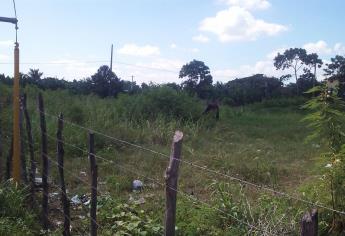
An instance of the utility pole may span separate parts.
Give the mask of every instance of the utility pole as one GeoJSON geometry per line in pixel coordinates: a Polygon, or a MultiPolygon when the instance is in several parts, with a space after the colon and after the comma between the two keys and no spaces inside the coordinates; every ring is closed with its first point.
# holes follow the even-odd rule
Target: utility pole
{"type": "Polygon", "coordinates": [[[111,46],[111,54],[110,67],[110,71],[112,71],[113,59],[113,43],[111,46]]]}
{"type": "MultiPolygon", "coordinates": [[[[12,161],[13,165],[12,170],[12,176],[15,182],[18,183],[20,182],[21,172],[20,174],[21,166],[21,161],[20,159],[21,151],[20,124],[20,120],[19,116],[20,112],[20,93],[19,88],[20,90],[19,83],[19,45],[17,41],[17,35],[18,25],[17,27],[18,22],[17,17],[13,18],[4,17],[0,17],[0,22],[3,22],[15,24],[16,35],[16,39],[14,51],[14,72],[13,95],[13,152],[12,161]]],[[[14,5],[15,17],[16,15],[16,10],[14,1],[13,0],[14,5]]]]}

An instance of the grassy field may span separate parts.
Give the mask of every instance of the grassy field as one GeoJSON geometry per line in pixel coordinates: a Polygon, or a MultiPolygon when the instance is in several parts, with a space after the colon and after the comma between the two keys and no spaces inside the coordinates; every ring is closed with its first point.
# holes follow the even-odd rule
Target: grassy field
{"type": "MultiPolygon", "coordinates": [[[[183,151],[182,158],[195,164],[252,182],[312,200],[326,198],[321,194],[314,194],[312,185],[316,184],[320,173],[316,171],[320,163],[319,155],[323,148],[317,143],[305,143],[304,140],[310,131],[301,120],[306,113],[299,108],[303,99],[294,99],[276,100],[235,108],[221,106],[220,121],[216,122],[211,115],[202,118],[180,119],[161,116],[135,119],[127,119],[135,111],[128,98],[112,99],[101,99],[94,96],[73,95],[65,91],[47,91],[42,93],[45,100],[46,112],[55,116],[62,112],[66,120],[111,136],[161,152],[169,155],[171,142],[174,131],[178,129],[184,132],[183,151]]],[[[239,235],[248,233],[248,227],[231,219],[230,215],[274,234],[287,233],[293,235],[297,233],[302,212],[310,208],[306,205],[247,186],[218,175],[181,163],[179,182],[179,189],[187,195],[178,194],[177,225],[179,235],[239,235]],[[199,199],[228,213],[226,214],[209,208],[198,201],[199,199]]],[[[165,189],[148,177],[164,184],[164,171],[168,164],[167,158],[96,134],[96,154],[117,164],[112,164],[98,158],[100,198],[99,216],[102,235],[112,235],[113,230],[122,228],[117,221],[133,217],[129,215],[121,216],[121,212],[138,211],[136,215],[141,223],[149,220],[150,229],[142,229],[149,234],[161,233],[164,216],[165,189]],[[145,187],[141,193],[131,192],[131,182],[135,179],[143,180],[145,187]],[[118,226],[112,229],[113,224],[118,226]]],[[[69,196],[89,193],[88,178],[88,163],[87,154],[78,149],[65,145],[65,159],[66,179],[69,196]]],[[[1,86],[1,93],[1,127],[4,137],[3,145],[6,155],[11,131],[11,120],[10,91],[8,87],[1,86]]],[[[29,87],[24,90],[28,95],[28,103],[34,131],[36,158],[40,163],[39,151],[40,145],[39,121],[37,110],[37,89],[29,87]]],[[[87,150],[87,131],[66,122],[63,133],[66,144],[71,144],[87,150]]],[[[73,209],[72,229],[87,230],[88,224],[87,211],[89,210],[85,207],[73,209]]],[[[57,124],[56,117],[46,116],[48,135],[55,137],[57,124]]],[[[194,114],[201,114],[203,102],[192,100],[190,105],[182,109],[192,109],[194,114]]],[[[49,154],[52,159],[56,159],[54,139],[48,138],[49,154]]],[[[51,162],[51,182],[58,184],[57,167],[51,162]]],[[[53,221],[60,218],[53,213],[53,221]]],[[[124,232],[133,226],[125,226],[124,232]]],[[[254,229],[253,234],[262,234],[254,229]]]]}

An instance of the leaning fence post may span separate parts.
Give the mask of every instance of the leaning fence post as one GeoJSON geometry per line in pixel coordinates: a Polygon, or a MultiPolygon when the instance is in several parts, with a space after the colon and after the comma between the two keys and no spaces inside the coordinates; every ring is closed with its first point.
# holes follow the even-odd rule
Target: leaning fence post
{"type": "Polygon", "coordinates": [[[302,218],[301,225],[301,236],[317,236],[318,234],[318,214],[317,209],[313,209],[311,213],[309,211],[304,214],[302,218]]]}
{"type": "Polygon", "coordinates": [[[171,236],[175,235],[175,231],[176,209],[176,204],[177,188],[178,176],[179,164],[181,156],[182,143],[183,137],[183,133],[180,131],[176,131],[174,135],[173,140],[170,157],[169,165],[166,170],[165,176],[166,188],[166,202],[165,225],[165,236],[171,236]]]}
{"type": "Polygon", "coordinates": [[[21,161],[21,175],[24,182],[25,183],[27,184],[28,183],[27,172],[26,160],[25,151],[25,147],[24,136],[25,138],[23,127],[23,96],[21,96],[20,99],[20,104],[19,123],[20,135],[21,139],[20,141],[21,151],[20,155],[21,161]]]}
{"type": "Polygon", "coordinates": [[[63,235],[65,236],[69,236],[70,234],[70,214],[69,201],[67,197],[65,184],[64,175],[64,156],[63,139],[62,135],[63,127],[63,115],[61,112],[58,119],[57,141],[57,151],[58,167],[60,180],[61,194],[61,201],[63,206],[64,218],[64,228],[63,235]]]}
{"type": "Polygon", "coordinates": [[[24,114],[25,119],[27,136],[28,140],[28,145],[30,157],[30,172],[29,176],[30,186],[31,198],[31,202],[34,203],[35,199],[35,180],[36,168],[36,164],[34,156],[33,136],[32,134],[31,123],[30,117],[27,108],[27,97],[25,93],[23,96],[22,103],[24,114]]]}
{"type": "Polygon", "coordinates": [[[89,133],[89,158],[90,164],[91,184],[91,206],[90,210],[91,224],[91,230],[90,235],[92,236],[96,236],[97,234],[97,221],[96,217],[97,203],[97,167],[94,152],[94,135],[93,133],[89,133]]]}
{"type": "Polygon", "coordinates": [[[48,228],[48,164],[47,141],[46,128],[45,115],[43,99],[41,92],[38,97],[40,118],[41,138],[42,144],[41,148],[42,165],[43,163],[42,174],[42,186],[43,190],[42,205],[42,217],[43,229],[47,230],[48,228]]]}

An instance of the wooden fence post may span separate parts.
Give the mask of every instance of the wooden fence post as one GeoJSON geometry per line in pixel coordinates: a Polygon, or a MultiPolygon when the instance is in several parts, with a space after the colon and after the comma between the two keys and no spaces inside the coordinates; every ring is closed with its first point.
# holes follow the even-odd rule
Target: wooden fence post
{"type": "MultiPolygon", "coordinates": [[[[33,136],[32,135],[31,122],[29,114],[27,108],[27,97],[25,93],[23,96],[22,103],[25,120],[27,136],[28,140],[28,144],[30,159],[30,171],[29,176],[30,186],[31,198],[31,202],[34,203],[35,201],[35,184],[36,168],[36,164],[34,156],[33,136]]],[[[32,205],[34,208],[33,204],[32,205]]]]}
{"type": "Polygon", "coordinates": [[[63,127],[63,115],[61,112],[58,119],[57,141],[57,151],[58,167],[60,180],[61,194],[61,201],[63,206],[64,218],[64,228],[63,235],[66,236],[70,236],[70,203],[67,196],[66,191],[64,176],[64,156],[63,139],[62,135],[63,127]]]}
{"type": "Polygon", "coordinates": [[[47,230],[48,228],[48,164],[47,141],[46,128],[45,115],[43,99],[41,92],[38,97],[40,118],[41,138],[42,144],[41,149],[42,147],[41,154],[43,167],[42,168],[42,186],[43,190],[42,205],[42,219],[43,229],[47,230]]]}
{"type": "Polygon", "coordinates": [[[20,99],[20,106],[19,121],[20,137],[21,137],[20,144],[21,148],[20,149],[21,151],[20,155],[21,161],[21,175],[24,182],[26,185],[28,182],[27,173],[27,169],[25,151],[25,143],[24,141],[25,139],[23,127],[23,96],[21,96],[20,99]]]}
{"type": "Polygon", "coordinates": [[[90,210],[91,224],[91,230],[90,235],[92,236],[96,236],[97,234],[97,220],[96,216],[97,204],[97,167],[94,152],[94,135],[93,133],[89,133],[89,158],[90,164],[91,184],[91,206],[90,210]]]}
{"type": "Polygon", "coordinates": [[[303,217],[302,216],[301,227],[301,236],[317,236],[318,234],[318,213],[317,209],[313,209],[311,213],[309,211],[305,213],[303,217]]]}
{"type": "Polygon", "coordinates": [[[176,207],[177,186],[179,165],[181,156],[182,143],[183,137],[183,133],[177,130],[174,135],[172,145],[169,164],[166,170],[165,176],[166,188],[166,201],[165,224],[165,236],[174,236],[175,234],[176,207]]]}

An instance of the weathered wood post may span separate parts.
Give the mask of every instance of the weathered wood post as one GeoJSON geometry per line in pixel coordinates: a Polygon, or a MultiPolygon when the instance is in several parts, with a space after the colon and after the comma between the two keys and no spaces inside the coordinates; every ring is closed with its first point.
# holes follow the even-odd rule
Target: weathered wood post
{"type": "Polygon", "coordinates": [[[27,184],[28,183],[27,172],[26,158],[25,151],[25,146],[23,124],[23,96],[21,96],[20,99],[20,107],[19,122],[20,136],[21,138],[20,143],[21,149],[20,147],[21,153],[20,152],[21,165],[21,176],[25,184],[27,184]]]}
{"type": "Polygon", "coordinates": [[[47,230],[48,228],[48,163],[47,142],[45,114],[42,94],[40,93],[38,97],[40,121],[41,135],[41,149],[42,165],[43,163],[42,170],[42,186],[43,190],[42,205],[42,219],[43,229],[47,230]]]}
{"type": "Polygon", "coordinates": [[[63,235],[66,236],[70,236],[70,204],[67,196],[66,191],[64,176],[64,156],[63,139],[62,135],[63,127],[63,115],[61,112],[58,119],[57,141],[57,152],[58,166],[60,182],[61,194],[61,200],[63,208],[64,218],[64,228],[63,235]]]}
{"type": "Polygon", "coordinates": [[[165,176],[166,188],[166,201],[165,224],[165,236],[175,236],[176,207],[177,186],[178,180],[178,173],[181,155],[182,143],[183,137],[183,133],[180,131],[176,131],[174,135],[172,144],[170,157],[169,164],[166,170],[165,176]]]}
{"type": "Polygon", "coordinates": [[[23,96],[22,103],[25,120],[27,136],[28,140],[28,144],[30,159],[30,171],[29,175],[31,198],[31,202],[34,203],[35,199],[35,182],[36,168],[36,164],[34,156],[33,136],[32,134],[31,123],[30,117],[27,108],[27,97],[25,93],[23,96]]]}
{"type": "Polygon", "coordinates": [[[309,211],[305,213],[303,217],[302,216],[301,227],[301,236],[317,236],[318,234],[318,213],[317,209],[313,209],[311,212],[311,214],[309,211]]]}
{"type": "Polygon", "coordinates": [[[93,236],[97,236],[97,220],[96,216],[97,204],[97,167],[94,152],[94,135],[93,133],[89,133],[89,158],[90,164],[91,184],[91,206],[90,210],[91,224],[91,228],[90,235],[93,236]]]}

